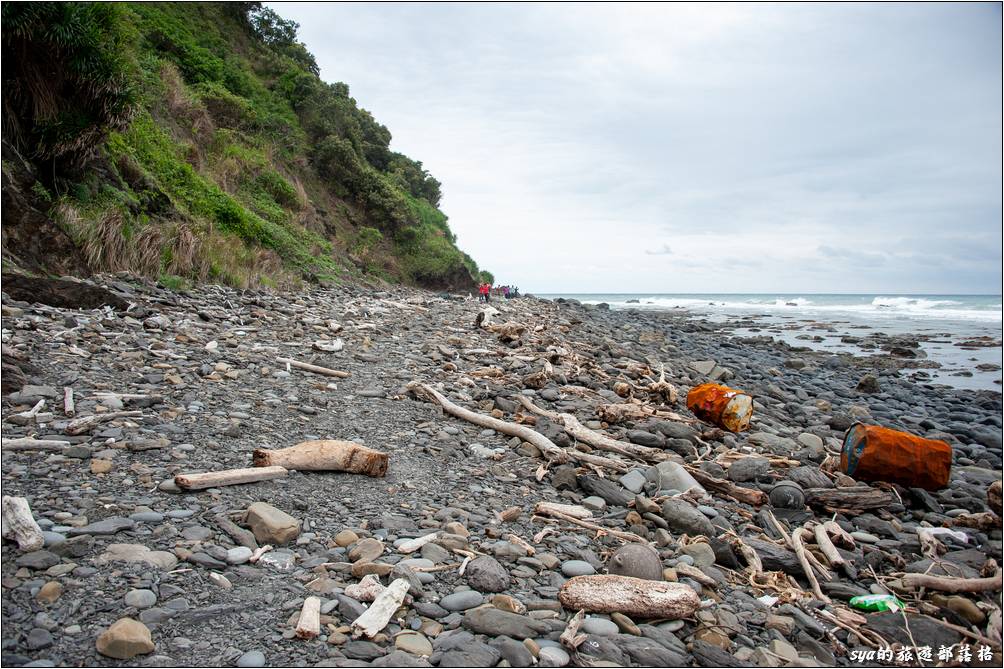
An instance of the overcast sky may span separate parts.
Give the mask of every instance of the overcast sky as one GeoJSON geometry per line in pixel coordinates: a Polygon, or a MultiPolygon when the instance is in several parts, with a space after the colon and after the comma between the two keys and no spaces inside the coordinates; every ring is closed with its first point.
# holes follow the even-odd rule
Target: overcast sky
{"type": "Polygon", "coordinates": [[[307,4],[273,4],[280,14],[301,23],[300,37],[317,58],[323,80],[347,82],[355,99],[393,132],[392,148],[421,161],[443,184],[443,208],[462,248],[502,283],[518,284],[524,292],[916,292],[937,293],[1000,292],[1002,245],[1002,20],[1000,4],[610,5],[307,4]]]}

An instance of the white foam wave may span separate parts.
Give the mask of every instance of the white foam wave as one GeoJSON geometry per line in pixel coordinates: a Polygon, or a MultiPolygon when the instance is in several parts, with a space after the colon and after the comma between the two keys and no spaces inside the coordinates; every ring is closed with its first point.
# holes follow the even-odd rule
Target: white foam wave
{"type": "Polygon", "coordinates": [[[931,300],[923,298],[911,297],[882,297],[880,296],[873,299],[871,304],[876,307],[883,308],[905,309],[910,311],[932,309],[948,305],[958,305],[963,303],[953,300],[931,300]]]}
{"type": "Polygon", "coordinates": [[[753,298],[734,300],[725,300],[710,296],[706,298],[693,297],[653,296],[646,297],[609,299],[583,299],[586,304],[608,303],[612,308],[629,308],[651,310],[684,310],[705,313],[749,312],[812,316],[817,314],[838,317],[842,315],[882,319],[894,318],[992,322],[1002,323],[1001,304],[984,308],[966,308],[963,302],[946,299],[933,299],[907,296],[875,297],[869,302],[821,303],[803,297],[753,298]]]}

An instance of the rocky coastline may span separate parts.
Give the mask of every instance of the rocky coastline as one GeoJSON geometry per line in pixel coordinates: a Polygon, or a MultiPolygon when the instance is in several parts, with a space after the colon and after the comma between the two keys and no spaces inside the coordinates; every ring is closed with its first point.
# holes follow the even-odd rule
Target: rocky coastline
{"type": "Polygon", "coordinates": [[[859,357],[795,348],[766,337],[729,337],[725,326],[674,313],[625,310],[529,297],[493,303],[490,314],[475,299],[401,288],[329,287],[288,294],[201,286],[179,293],[130,275],[95,277],[92,290],[5,292],[3,303],[3,496],[26,499],[45,544],[30,551],[4,539],[2,566],[3,666],[887,666],[876,652],[887,648],[909,667],[903,648],[972,649],[971,666],[1000,666],[1000,588],[950,593],[910,586],[906,574],[999,580],[1002,545],[999,493],[1002,450],[1000,392],[955,390],[909,377],[903,363],[910,342],[888,341],[888,353],[859,357]],[[855,422],[879,424],[947,442],[953,449],[952,483],[939,491],[849,480],[836,465],[844,431],[855,422]],[[390,456],[386,476],[295,470],[271,480],[182,492],[174,476],[251,467],[253,449],[279,449],[316,439],[352,441],[390,456]],[[678,617],[596,610],[577,617],[565,586],[573,579],[610,572],[681,585],[696,593],[697,608],[678,617]],[[691,386],[721,382],[755,397],[751,429],[734,435],[696,419],[683,402],[691,386]],[[533,430],[557,448],[555,452],[445,412],[422,385],[467,411],[533,430]],[[403,578],[405,599],[373,635],[352,624],[403,578]],[[871,613],[850,608],[850,597],[895,593],[908,610],[871,613]],[[835,520],[837,560],[812,541],[800,558],[798,537],[835,520]],[[700,478],[706,493],[673,488],[682,470],[700,478]],[[280,357],[348,374],[331,377],[277,361],[280,357]],[[576,438],[560,415],[571,414],[590,439],[576,438]],[[316,632],[302,631],[304,615],[320,623],[316,632]],[[851,488],[862,491],[855,501],[838,496],[851,488]]]}

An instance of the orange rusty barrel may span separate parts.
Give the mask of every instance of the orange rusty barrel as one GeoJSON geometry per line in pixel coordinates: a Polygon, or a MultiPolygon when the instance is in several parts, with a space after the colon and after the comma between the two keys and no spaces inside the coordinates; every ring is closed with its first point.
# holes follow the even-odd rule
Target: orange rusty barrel
{"type": "Polygon", "coordinates": [[[687,395],[687,406],[698,418],[733,432],[740,432],[748,428],[752,416],[753,398],[747,393],[716,384],[709,383],[694,387],[687,395]]]}
{"type": "Polygon", "coordinates": [[[945,441],[926,439],[918,436],[884,427],[854,423],[845,434],[840,461],[841,470],[859,481],[883,481],[897,483],[906,487],[918,487],[930,490],[937,490],[948,486],[952,461],[952,449],[945,441]]]}

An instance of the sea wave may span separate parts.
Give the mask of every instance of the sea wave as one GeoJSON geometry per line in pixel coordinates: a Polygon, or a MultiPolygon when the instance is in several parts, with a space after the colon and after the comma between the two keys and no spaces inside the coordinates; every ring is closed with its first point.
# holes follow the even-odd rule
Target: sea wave
{"type": "Polygon", "coordinates": [[[958,305],[963,303],[955,300],[934,300],[916,297],[880,297],[873,298],[871,305],[880,308],[902,309],[911,311],[933,309],[949,305],[958,305]]]}
{"type": "Polygon", "coordinates": [[[1001,305],[974,305],[952,299],[936,299],[912,296],[877,296],[868,301],[866,296],[856,303],[850,295],[847,302],[818,300],[802,297],[743,297],[739,300],[715,297],[651,295],[626,298],[622,296],[600,300],[598,295],[582,299],[587,304],[607,303],[613,308],[622,309],[631,308],[649,310],[682,310],[707,313],[752,312],[810,316],[816,314],[855,316],[880,319],[894,318],[969,321],[1002,323],[1001,305]]]}

